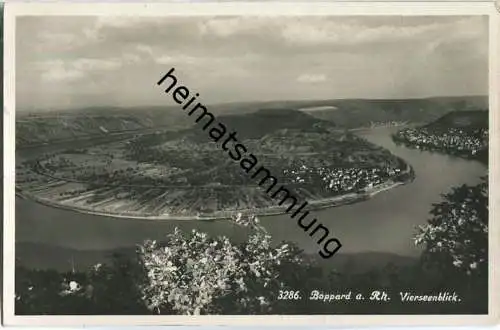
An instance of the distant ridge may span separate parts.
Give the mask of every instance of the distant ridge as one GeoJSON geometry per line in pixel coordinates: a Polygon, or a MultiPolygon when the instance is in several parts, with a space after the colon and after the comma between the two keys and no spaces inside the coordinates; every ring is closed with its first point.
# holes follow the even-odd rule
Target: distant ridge
{"type": "Polygon", "coordinates": [[[474,96],[470,97],[441,97],[421,99],[413,99],[401,100],[391,99],[385,100],[381,99],[373,100],[342,100],[332,101],[328,104],[339,108],[335,110],[315,111],[310,113],[316,117],[334,122],[338,125],[348,128],[354,128],[367,126],[371,123],[381,123],[395,121],[399,122],[418,123],[429,123],[449,112],[456,111],[465,111],[488,110],[488,97],[484,96],[474,96]]]}
{"type": "MultiPolygon", "coordinates": [[[[458,102],[465,101],[469,103],[475,103],[484,108],[488,108],[488,95],[466,95],[462,96],[437,96],[404,98],[344,98],[311,100],[283,100],[261,101],[226,102],[218,103],[203,103],[212,110],[225,112],[229,109],[235,109],[242,110],[246,112],[266,108],[294,108],[324,106],[334,106],[338,103],[344,104],[354,102],[399,102],[404,101],[408,102],[415,101],[430,101],[443,103],[458,102]]],[[[147,105],[143,106],[137,106],[123,107],[117,106],[93,106],[68,109],[25,109],[16,113],[21,117],[30,114],[44,114],[66,112],[85,114],[90,114],[94,113],[102,115],[102,111],[147,111],[170,110],[178,110],[179,106],[175,105],[147,105]]]]}
{"type": "MultiPolygon", "coordinates": [[[[372,123],[403,122],[423,124],[432,122],[447,113],[453,111],[488,110],[488,96],[466,96],[462,97],[436,97],[416,99],[348,99],[324,100],[246,102],[206,105],[210,112],[219,117],[233,116],[227,119],[243,134],[250,137],[263,134],[268,126],[264,119],[277,121],[281,118],[292,127],[302,120],[302,127],[316,123],[310,118],[302,117],[297,113],[298,109],[310,107],[331,107],[326,109],[306,112],[317,120],[328,121],[340,128],[352,129],[350,128],[369,127],[372,123]],[[252,120],[260,127],[253,133],[245,128],[244,120],[252,120]],[[234,119],[238,116],[252,113],[262,115],[261,119],[252,117],[241,119],[234,119]],[[293,117],[285,118],[285,114],[293,117]],[[281,115],[275,111],[281,111],[281,115]],[[263,112],[269,112],[267,116],[263,112]]],[[[194,121],[179,106],[145,106],[124,108],[114,107],[92,107],[62,111],[53,111],[33,113],[19,112],[16,117],[16,143],[18,147],[38,145],[60,140],[86,138],[103,135],[102,127],[111,133],[118,133],[124,130],[179,129],[193,127],[194,121]]]]}

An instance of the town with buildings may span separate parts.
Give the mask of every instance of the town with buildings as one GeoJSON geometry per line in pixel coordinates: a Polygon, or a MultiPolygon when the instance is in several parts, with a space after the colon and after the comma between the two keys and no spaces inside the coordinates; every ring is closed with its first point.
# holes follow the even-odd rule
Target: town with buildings
{"type": "Polygon", "coordinates": [[[432,123],[421,127],[407,127],[393,134],[392,138],[397,143],[401,143],[407,146],[423,150],[434,151],[470,159],[477,159],[484,162],[487,162],[488,144],[489,139],[488,128],[488,111],[469,111],[467,112],[451,112],[432,123]]]}

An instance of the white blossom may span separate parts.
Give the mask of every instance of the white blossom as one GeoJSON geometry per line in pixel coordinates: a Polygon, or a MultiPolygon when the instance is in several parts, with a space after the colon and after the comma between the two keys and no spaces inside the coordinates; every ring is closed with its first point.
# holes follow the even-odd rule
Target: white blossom
{"type": "MultiPolygon", "coordinates": [[[[208,313],[216,299],[230,294],[235,295],[241,292],[249,295],[248,289],[250,281],[259,285],[264,289],[279,276],[275,269],[282,259],[289,257],[289,248],[286,244],[274,248],[271,243],[271,237],[264,232],[261,227],[255,225],[258,221],[257,217],[237,215],[232,220],[249,223],[254,231],[243,245],[235,245],[226,237],[211,238],[206,234],[194,230],[186,235],[177,228],[168,236],[167,247],[160,247],[155,241],[147,241],[139,247],[139,253],[147,274],[147,282],[142,288],[143,294],[149,308],[158,312],[169,306],[179,314],[192,315],[208,313]]],[[[244,300],[244,305],[253,302],[263,306],[268,304],[262,295],[256,296],[250,296],[244,300]]]]}

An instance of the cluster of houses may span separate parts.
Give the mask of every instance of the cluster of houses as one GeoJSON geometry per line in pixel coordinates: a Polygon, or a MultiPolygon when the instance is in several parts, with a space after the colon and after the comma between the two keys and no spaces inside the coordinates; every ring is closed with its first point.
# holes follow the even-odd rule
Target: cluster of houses
{"type": "Polygon", "coordinates": [[[316,187],[320,187],[330,193],[338,194],[361,190],[366,188],[370,189],[387,181],[388,178],[396,176],[403,171],[399,168],[393,168],[389,167],[385,168],[329,168],[323,167],[311,168],[303,164],[294,169],[285,169],[283,174],[287,177],[291,178],[292,182],[298,184],[305,184],[312,185],[316,187]]]}
{"type": "Polygon", "coordinates": [[[478,151],[483,149],[487,146],[488,140],[488,131],[485,129],[478,129],[472,132],[456,128],[450,128],[442,133],[438,134],[430,132],[425,128],[420,128],[418,129],[406,129],[399,131],[396,136],[396,139],[419,148],[423,148],[441,150],[453,150],[462,153],[466,153],[470,155],[475,155],[478,151]]]}

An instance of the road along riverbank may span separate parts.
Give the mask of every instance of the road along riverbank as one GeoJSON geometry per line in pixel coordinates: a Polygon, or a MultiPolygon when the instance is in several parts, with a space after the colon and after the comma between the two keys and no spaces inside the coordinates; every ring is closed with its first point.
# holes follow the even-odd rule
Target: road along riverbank
{"type": "MultiPolygon", "coordinates": [[[[159,221],[184,220],[188,221],[219,220],[229,219],[239,213],[250,213],[262,216],[282,215],[287,213],[287,206],[276,206],[258,209],[240,209],[232,211],[219,211],[207,214],[183,215],[170,214],[152,215],[146,215],[133,212],[123,212],[117,213],[97,210],[90,207],[84,207],[76,205],[64,204],[26,192],[16,186],[16,196],[22,198],[31,200],[46,206],[92,215],[103,216],[115,218],[125,218],[143,220],[159,221]]],[[[379,193],[413,181],[414,177],[414,172],[411,166],[407,163],[407,168],[400,174],[407,179],[401,181],[389,180],[379,185],[374,186],[370,188],[366,188],[359,192],[348,193],[343,195],[308,201],[308,210],[317,210],[345,205],[364,201],[374,196],[379,193]]]]}

